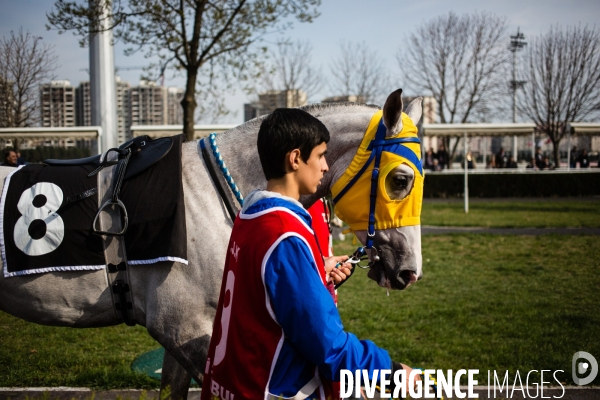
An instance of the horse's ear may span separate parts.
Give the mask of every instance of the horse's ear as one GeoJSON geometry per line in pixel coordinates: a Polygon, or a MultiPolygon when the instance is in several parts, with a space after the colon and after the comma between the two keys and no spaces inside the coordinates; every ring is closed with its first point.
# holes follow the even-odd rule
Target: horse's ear
{"type": "Polygon", "coordinates": [[[402,89],[398,89],[391,93],[388,97],[383,108],[383,120],[387,130],[386,137],[395,136],[401,132],[403,126],[401,116],[403,107],[402,98],[402,89]]]}
{"type": "Polygon", "coordinates": [[[410,117],[415,126],[418,124],[421,118],[422,114],[422,103],[423,97],[417,97],[409,104],[406,110],[406,114],[410,117]]]}

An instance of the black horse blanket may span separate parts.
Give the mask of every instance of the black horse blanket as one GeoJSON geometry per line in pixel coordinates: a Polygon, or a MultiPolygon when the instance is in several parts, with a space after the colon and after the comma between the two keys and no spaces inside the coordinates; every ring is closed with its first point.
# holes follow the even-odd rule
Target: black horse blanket
{"type": "MultiPolygon", "coordinates": [[[[0,245],[5,277],[54,271],[96,270],[105,268],[102,238],[92,232],[92,224],[98,209],[97,176],[86,177],[95,167],[90,165],[74,166],[52,166],[37,164],[19,168],[7,177],[0,202],[0,245]]],[[[129,265],[150,264],[162,261],[175,261],[187,264],[187,248],[184,201],[183,197],[181,157],[181,146],[183,135],[173,137],[174,143],[168,154],[144,172],[124,182],[119,195],[129,214],[129,226],[124,238],[129,265]]]]}

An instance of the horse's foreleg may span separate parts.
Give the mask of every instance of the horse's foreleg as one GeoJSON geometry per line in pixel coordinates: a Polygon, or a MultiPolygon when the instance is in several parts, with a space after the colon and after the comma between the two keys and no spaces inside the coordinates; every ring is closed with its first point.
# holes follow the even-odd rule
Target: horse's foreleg
{"type": "Polygon", "coordinates": [[[210,337],[208,334],[201,337],[192,339],[180,345],[173,343],[172,339],[165,337],[156,339],[162,344],[165,349],[165,354],[163,362],[161,381],[161,395],[168,385],[170,387],[171,399],[176,400],[186,400],[188,393],[191,379],[194,378],[199,385],[201,385],[210,337]]]}
{"type": "Polygon", "coordinates": [[[203,296],[203,292],[212,288],[202,288],[201,278],[194,279],[194,274],[200,269],[178,263],[161,264],[155,266],[145,273],[134,274],[134,278],[140,281],[133,283],[133,287],[145,288],[145,306],[144,310],[145,324],[149,334],[166,349],[161,384],[162,389],[169,383],[174,398],[178,399],[186,397],[191,377],[200,382],[204,371],[214,316],[214,296],[203,296]]]}
{"type": "Polygon", "coordinates": [[[171,355],[169,351],[165,350],[165,352],[162,366],[161,385],[160,389],[161,391],[161,398],[163,398],[164,392],[167,387],[169,387],[171,400],[187,400],[190,385],[190,381],[192,377],[190,373],[178,363],[176,359],[171,355]]]}

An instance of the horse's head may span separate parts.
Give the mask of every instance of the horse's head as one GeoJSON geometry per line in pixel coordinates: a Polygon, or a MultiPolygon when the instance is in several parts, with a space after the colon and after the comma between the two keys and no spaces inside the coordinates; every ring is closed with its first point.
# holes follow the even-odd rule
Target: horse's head
{"type": "Polygon", "coordinates": [[[422,266],[420,224],[424,177],[421,162],[421,148],[416,126],[421,117],[421,98],[414,100],[407,109],[406,114],[402,112],[401,88],[388,97],[382,111],[377,112],[372,118],[359,148],[347,169],[331,188],[336,214],[347,223],[370,253],[370,270],[368,275],[381,286],[394,289],[403,289],[422,277],[422,266]]]}

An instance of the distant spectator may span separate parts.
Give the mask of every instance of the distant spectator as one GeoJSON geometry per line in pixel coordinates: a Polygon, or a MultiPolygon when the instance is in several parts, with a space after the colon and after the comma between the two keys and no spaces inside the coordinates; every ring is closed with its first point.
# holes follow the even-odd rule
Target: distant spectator
{"type": "Polygon", "coordinates": [[[437,158],[433,160],[433,164],[432,171],[441,171],[442,168],[441,168],[439,164],[439,160],[437,158]]]}
{"type": "Polygon", "coordinates": [[[504,149],[500,148],[499,152],[496,155],[495,160],[495,164],[496,168],[506,168],[508,165],[508,159],[504,149]]]}
{"type": "Polygon", "coordinates": [[[472,156],[472,154],[473,153],[469,152],[467,154],[467,168],[470,169],[475,169],[476,167],[475,161],[472,156]]]}
{"type": "Polygon", "coordinates": [[[26,162],[24,158],[22,157],[20,152],[18,151],[16,151],[17,159],[17,166],[26,165],[26,162]]]}
{"type": "Polygon", "coordinates": [[[3,166],[13,167],[17,167],[17,156],[16,152],[12,150],[9,150],[4,153],[4,161],[0,165],[3,166]]]}
{"type": "Polygon", "coordinates": [[[540,170],[544,169],[545,164],[544,161],[544,157],[541,151],[541,148],[537,147],[536,150],[535,160],[535,164],[538,170],[540,170]]]}
{"type": "Polygon", "coordinates": [[[529,160],[531,161],[528,163],[526,168],[529,169],[538,170],[538,167],[536,166],[535,157],[533,157],[529,160]]]}
{"type": "Polygon", "coordinates": [[[578,155],[577,146],[573,146],[573,147],[570,153],[570,168],[576,168],[576,164],[578,160],[578,155]]]}
{"type": "Polygon", "coordinates": [[[547,170],[554,170],[555,168],[553,164],[550,161],[548,156],[544,156],[543,161],[543,168],[540,169],[547,170]]]}
{"type": "Polygon", "coordinates": [[[577,161],[579,162],[580,166],[580,168],[589,168],[589,158],[586,150],[584,149],[582,149],[581,153],[578,158],[577,161]]]}
{"type": "Polygon", "coordinates": [[[424,164],[425,169],[432,170],[433,172],[434,168],[434,161],[436,157],[436,155],[431,148],[426,152],[425,159],[425,166],[424,164]]]}
{"type": "Polygon", "coordinates": [[[437,153],[437,157],[439,166],[441,170],[442,170],[448,167],[449,159],[449,157],[444,145],[442,144],[439,149],[437,153]]]}
{"type": "Polygon", "coordinates": [[[514,169],[518,168],[517,162],[515,161],[513,156],[510,156],[507,164],[507,168],[511,168],[514,169]]]}

